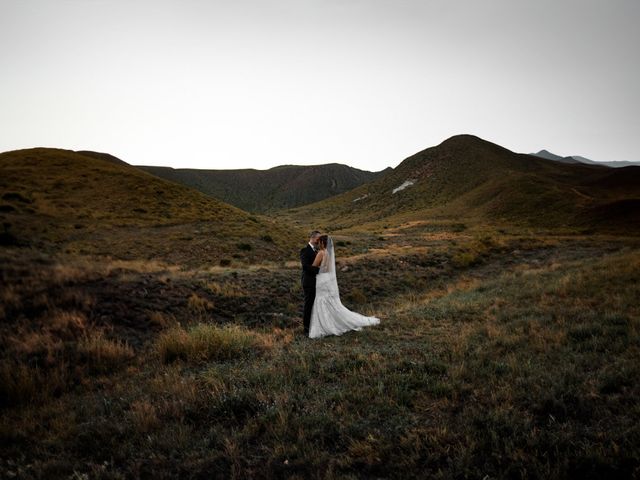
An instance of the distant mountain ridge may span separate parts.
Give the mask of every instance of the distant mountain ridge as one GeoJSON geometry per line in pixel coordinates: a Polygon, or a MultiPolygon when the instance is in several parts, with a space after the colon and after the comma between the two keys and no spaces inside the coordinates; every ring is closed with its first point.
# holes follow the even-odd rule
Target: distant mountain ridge
{"type": "Polygon", "coordinates": [[[640,167],[632,166],[617,169],[577,162],[568,163],[515,152],[472,135],[456,135],[436,146],[425,149],[407,158],[391,172],[383,177],[339,196],[288,212],[293,220],[310,218],[330,230],[338,230],[368,223],[373,225],[396,224],[405,221],[431,219],[480,219],[484,222],[511,223],[537,227],[597,228],[623,230],[637,230],[640,223],[640,167]]]}
{"type": "Polygon", "coordinates": [[[552,153],[544,149],[536,153],[530,154],[547,159],[567,163],[581,163],[595,165],[604,165],[609,167],[618,168],[630,166],[640,166],[640,162],[622,161],[606,161],[602,162],[589,159],[581,156],[575,155],[564,157],[552,153]]]}
{"type": "Polygon", "coordinates": [[[380,177],[389,172],[391,168],[378,172],[365,171],[341,164],[333,163],[313,166],[284,165],[265,170],[248,169],[228,170],[176,169],[169,167],[145,166],[136,166],[141,170],[162,178],[194,188],[199,191],[249,212],[264,213],[301,206],[319,201],[343,193],[380,177]]]}
{"type": "Polygon", "coordinates": [[[550,160],[552,160],[564,163],[586,163],[588,162],[583,162],[571,156],[565,157],[560,156],[543,149],[533,155],[550,160]]]}

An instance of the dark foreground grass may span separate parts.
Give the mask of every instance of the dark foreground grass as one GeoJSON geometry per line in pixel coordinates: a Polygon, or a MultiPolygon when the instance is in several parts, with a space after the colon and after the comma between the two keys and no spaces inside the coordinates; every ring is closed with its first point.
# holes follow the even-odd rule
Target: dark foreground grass
{"type": "Polygon", "coordinates": [[[8,477],[56,478],[86,475],[90,478],[638,478],[640,474],[640,281],[640,252],[628,249],[597,258],[522,265],[483,280],[459,281],[378,306],[381,326],[315,342],[300,336],[297,331],[263,326],[251,332],[243,328],[171,327],[157,341],[109,375],[87,376],[84,385],[44,403],[24,403],[3,409],[0,425],[1,472],[8,477]],[[181,354],[162,355],[167,343],[181,354]]]}
{"type": "MultiPolygon", "coordinates": [[[[589,264],[575,262],[542,269],[530,269],[504,275],[468,290],[458,291],[421,305],[412,305],[400,316],[408,325],[417,323],[430,332],[431,349],[448,368],[441,395],[456,413],[449,418],[449,429],[457,430],[458,438],[465,443],[464,455],[457,471],[462,474],[502,476],[598,478],[638,476],[640,461],[640,429],[638,425],[640,410],[640,303],[640,257],[635,253],[619,253],[589,264]]],[[[434,400],[427,395],[425,402],[434,400]]]]}

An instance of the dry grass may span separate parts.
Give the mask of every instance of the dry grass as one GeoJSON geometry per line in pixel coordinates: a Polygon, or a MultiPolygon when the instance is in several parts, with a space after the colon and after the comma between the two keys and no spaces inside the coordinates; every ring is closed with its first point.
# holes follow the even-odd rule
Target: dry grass
{"type": "Polygon", "coordinates": [[[194,363],[204,363],[210,361],[222,361],[235,359],[257,354],[261,352],[267,346],[258,334],[237,326],[228,326],[222,327],[205,324],[198,324],[186,330],[180,327],[173,328],[161,334],[156,343],[156,350],[164,363],[169,363],[179,359],[194,363]]]}
{"type": "Polygon", "coordinates": [[[64,346],[63,339],[53,335],[45,330],[40,330],[36,331],[28,331],[24,332],[20,331],[7,339],[7,349],[19,358],[24,358],[43,357],[45,365],[52,365],[56,363],[60,357],[64,346]]]}
{"type": "Polygon", "coordinates": [[[232,284],[228,282],[221,281],[219,282],[213,281],[206,284],[207,289],[213,294],[228,297],[240,297],[245,295],[246,293],[237,286],[232,284]]]}
{"type": "Polygon", "coordinates": [[[188,298],[188,306],[191,311],[196,314],[204,314],[214,309],[214,305],[213,302],[198,295],[194,293],[188,298]]]}
{"type": "Polygon", "coordinates": [[[85,331],[87,327],[87,322],[86,317],[83,313],[74,311],[57,311],[55,310],[46,316],[47,317],[43,323],[43,328],[59,337],[66,338],[76,338],[80,333],[85,331]]]}
{"type": "MultiPolygon", "coordinates": [[[[345,301],[361,293],[363,304],[353,309],[383,318],[379,327],[313,342],[301,335],[298,316],[301,300],[298,269],[211,271],[181,271],[158,285],[165,295],[176,289],[164,312],[149,297],[154,277],[140,271],[147,294],[137,298],[145,308],[140,320],[150,334],[134,360],[125,352],[95,377],[81,371],[90,356],[97,358],[107,334],[116,339],[116,327],[92,335],[91,311],[100,308],[101,298],[72,294],[70,303],[84,306],[62,310],[55,295],[45,295],[37,304],[53,310],[34,319],[47,322],[48,330],[18,329],[8,346],[21,362],[0,362],[2,404],[8,414],[0,422],[1,454],[42,478],[78,475],[101,478],[136,476],[248,478],[503,478],[632,478],[638,466],[638,382],[640,311],[637,303],[640,265],[637,248],[612,254],[607,241],[594,251],[588,238],[577,244],[560,242],[547,252],[554,242],[522,234],[502,257],[500,240],[488,232],[476,231],[452,244],[422,244],[425,250],[401,252],[407,239],[388,240],[393,255],[376,254],[353,263],[351,270],[339,273],[345,301]],[[199,320],[207,298],[215,299],[215,320],[237,311],[227,326],[191,322],[199,320]],[[478,252],[478,263],[457,267],[451,257],[466,250],[478,252]],[[45,357],[49,351],[52,362],[48,370],[28,363],[45,357]],[[268,314],[290,312],[292,322],[268,314]],[[58,461],[60,451],[66,452],[68,460],[58,461]],[[520,258],[512,251],[516,249],[527,250],[520,258]],[[251,298],[238,294],[251,288],[251,298]]],[[[345,249],[380,248],[375,239],[355,238],[345,249]]],[[[135,273],[128,271],[123,279],[137,286],[135,273]]],[[[16,291],[27,304],[32,305],[27,295],[16,291]]]]}
{"type": "MultiPolygon", "coordinates": [[[[252,215],[192,189],[149,175],[132,166],[112,163],[63,150],[39,148],[0,153],[0,191],[8,195],[11,211],[0,214],[11,229],[2,233],[13,239],[16,245],[37,245],[40,251],[64,253],[80,257],[96,255],[114,259],[113,268],[119,268],[117,261],[150,263],[133,267],[153,269],[163,268],[164,264],[197,265],[215,264],[237,252],[237,243],[251,244],[251,251],[244,252],[240,263],[249,263],[265,259],[277,261],[293,250],[299,232],[272,219],[252,215]],[[20,192],[28,193],[28,204],[19,200],[20,192]],[[264,241],[268,237],[275,241],[264,241]]],[[[65,275],[75,272],[58,272],[60,280],[64,281],[65,275]]]]}
{"type": "Polygon", "coordinates": [[[174,315],[168,314],[164,312],[152,311],[148,313],[149,322],[153,325],[158,327],[162,329],[165,329],[172,326],[176,326],[178,323],[174,315]]]}
{"type": "Polygon", "coordinates": [[[156,411],[156,407],[148,400],[135,400],[130,407],[129,416],[135,427],[136,431],[143,433],[148,433],[159,425],[160,422],[156,411]]]}
{"type": "Polygon", "coordinates": [[[18,287],[13,285],[2,285],[2,288],[0,288],[0,304],[5,308],[13,308],[18,309],[21,305],[21,298],[18,287]]]}
{"type": "Polygon", "coordinates": [[[0,363],[0,407],[36,404],[40,404],[47,401],[53,396],[57,395],[66,390],[69,382],[69,366],[64,362],[58,362],[51,367],[46,369],[36,366],[26,365],[16,361],[6,360],[0,363]]]}
{"type": "Polygon", "coordinates": [[[97,330],[87,334],[82,337],[78,343],[77,350],[79,354],[93,370],[103,372],[110,372],[122,366],[135,356],[134,350],[124,341],[114,340],[107,339],[102,331],[97,330]]]}

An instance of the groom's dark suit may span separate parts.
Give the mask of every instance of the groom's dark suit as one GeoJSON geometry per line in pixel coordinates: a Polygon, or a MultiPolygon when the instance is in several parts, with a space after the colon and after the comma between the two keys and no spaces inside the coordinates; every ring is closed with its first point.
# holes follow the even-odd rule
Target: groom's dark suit
{"type": "Polygon", "coordinates": [[[319,271],[319,267],[315,267],[312,265],[315,259],[317,253],[309,244],[304,248],[300,250],[300,258],[302,266],[302,275],[301,280],[304,293],[304,306],[303,323],[305,335],[309,333],[310,324],[312,309],[316,294],[316,276],[319,271]]]}

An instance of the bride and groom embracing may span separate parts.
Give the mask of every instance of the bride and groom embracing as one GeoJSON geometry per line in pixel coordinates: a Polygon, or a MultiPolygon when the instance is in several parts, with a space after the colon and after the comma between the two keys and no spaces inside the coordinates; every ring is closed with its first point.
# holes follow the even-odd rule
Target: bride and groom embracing
{"type": "Polygon", "coordinates": [[[336,274],[334,246],[332,238],[327,235],[323,235],[318,231],[314,230],[310,235],[309,243],[300,252],[300,258],[302,266],[302,285],[304,293],[304,314],[303,319],[304,333],[311,338],[318,338],[328,335],[340,335],[351,330],[360,330],[362,327],[379,324],[380,320],[375,317],[368,317],[352,311],[343,306],[340,300],[336,274]]]}

